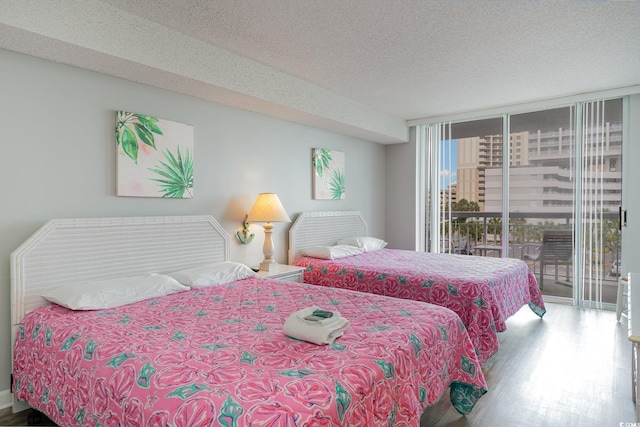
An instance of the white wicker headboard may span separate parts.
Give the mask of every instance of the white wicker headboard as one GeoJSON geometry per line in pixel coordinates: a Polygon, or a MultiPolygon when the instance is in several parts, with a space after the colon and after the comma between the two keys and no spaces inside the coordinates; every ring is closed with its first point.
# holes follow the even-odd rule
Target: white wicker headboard
{"type": "Polygon", "coordinates": [[[82,219],[58,219],[49,221],[11,254],[11,325],[18,325],[26,313],[34,309],[49,304],[40,295],[46,290],[68,283],[88,279],[96,280],[156,272],[164,273],[204,263],[229,260],[229,235],[212,216],[196,216],[100,218],[82,219]]]}
{"type": "Polygon", "coordinates": [[[302,249],[308,247],[317,246],[334,245],[340,239],[352,237],[361,237],[367,235],[367,224],[359,211],[322,211],[318,212],[306,212],[300,213],[289,230],[289,264],[293,264],[296,259],[300,258],[302,249]]]}

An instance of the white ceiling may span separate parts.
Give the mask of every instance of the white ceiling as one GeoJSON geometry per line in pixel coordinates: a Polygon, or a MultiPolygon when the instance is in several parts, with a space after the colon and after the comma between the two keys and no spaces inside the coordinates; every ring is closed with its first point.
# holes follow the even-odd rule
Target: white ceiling
{"type": "Polygon", "coordinates": [[[350,0],[53,0],[46,1],[4,0],[0,13],[0,47],[71,64],[307,124],[386,143],[406,141],[405,121],[598,91],[640,85],[640,1],[486,1],[350,0]]]}

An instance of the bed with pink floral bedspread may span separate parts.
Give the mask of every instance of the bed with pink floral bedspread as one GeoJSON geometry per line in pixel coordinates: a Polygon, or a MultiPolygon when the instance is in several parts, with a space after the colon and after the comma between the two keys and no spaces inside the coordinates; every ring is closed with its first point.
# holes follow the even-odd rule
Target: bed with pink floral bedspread
{"type": "Polygon", "coordinates": [[[500,348],[497,333],[506,330],[506,320],[526,304],[541,318],[546,311],[543,299],[534,275],[524,261],[505,258],[495,258],[387,249],[383,249],[344,258],[329,260],[307,257],[297,258],[295,265],[306,267],[304,274],[304,282],[316,285],[354,290],[401,298],[427,302],[449,308],[458,314],[466,327],[482,364],[500,348]]]}
{"type": "Polygon", "coordinates": [[[486,385],[473,345],[459,317],[450,309],[415,301],[405,301],[373,294],[263,279],[256,277],[209,288],[190,291],[106,310],[72,311],[54,304],[29,312],[18,329],[14,354],[13,393],[63,426],[123,426],[327,426],[331,425],[418,426],[422,411],[434,403],[450,388],[451,400],[460,413],[469,413],[478,398],[486,392],[486,385]],[[338,311],[351,322],[351,327],[331,345],[319,346],[284,336],[282,326],[290,312],[311,305],[338,311]]]}

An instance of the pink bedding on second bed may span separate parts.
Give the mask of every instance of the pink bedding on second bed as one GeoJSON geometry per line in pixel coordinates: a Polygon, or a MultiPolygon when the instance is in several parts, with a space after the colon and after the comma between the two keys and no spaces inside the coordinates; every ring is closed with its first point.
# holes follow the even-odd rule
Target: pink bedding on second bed
{"type": "Polygon", "coordinates": [[[355,425],[378,426],[418,426],[422,410],[439,400],[449,386],[453,405],[462,413],[468,413],[487,387],[470,339],[458,316],[448,309],[429,304],[331,288],[253,278],[191,291],[106,310],[75,312],[53,304],[27,313],[16,337],[13,392],[17,398],[23,400],[64,426],[207,426],[322,426],[355,425]],[[292,311],[312,305],[338,311],[351,322],[351,327],[331,345],[319,346],[284,336],[281,326],[292,311]]]}
{"type": "Polygon", "coordinates": [[[458,314],[466,327],[478,354],[480,362],[484,364],[499,348],[497,332],[506,330],[505,320],[527,304],[541,318],[546,311],[541,293],[534,275],[524,261],[506,258],[495,258],[387,249],[382,249],[349,257],[332,260],[303,257],[295,261],[295,265],[306,267],[304,282],[316,285],[354,290],[401,298],[427,302],[449,308],[458,314]]]}

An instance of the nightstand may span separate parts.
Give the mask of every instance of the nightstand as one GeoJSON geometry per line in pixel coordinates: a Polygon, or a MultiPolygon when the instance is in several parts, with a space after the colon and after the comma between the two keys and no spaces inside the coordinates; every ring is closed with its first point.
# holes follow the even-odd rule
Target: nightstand
{"type": "Polygon", "coordinates": [[[297,282],[302,283],[303,281],[303,275],[305,267],[294,266],[282,264],[278,264],[276,268],[271,271],[258,271],[257,275],[260,277],[285,281],[297,282]]]}

